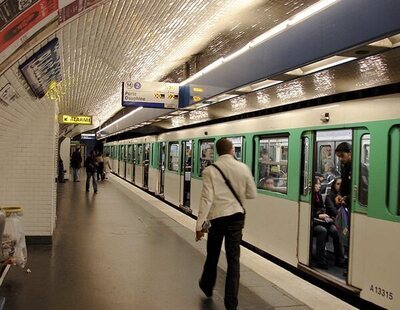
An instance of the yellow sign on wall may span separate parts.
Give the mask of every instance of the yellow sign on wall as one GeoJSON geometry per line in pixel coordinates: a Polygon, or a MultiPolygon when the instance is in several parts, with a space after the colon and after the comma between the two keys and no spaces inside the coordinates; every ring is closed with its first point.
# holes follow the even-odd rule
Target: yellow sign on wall
{"type": "Polygon", "coordinates": [[[64,124],[73,124],[88,125],[92,125],[92,116],[81,116],[83,115],[78,116],[64,115],[60,115],[59,118],[59,123],[64,124]]]}

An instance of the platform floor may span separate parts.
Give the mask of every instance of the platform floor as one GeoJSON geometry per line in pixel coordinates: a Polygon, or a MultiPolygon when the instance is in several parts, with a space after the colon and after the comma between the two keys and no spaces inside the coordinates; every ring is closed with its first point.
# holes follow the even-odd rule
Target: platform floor
{"type": "MultiPolygon", "coordinates": [[[[28,263],[26,268],[11,267],[0,289],[0,296],[6,296],[5,309],[87,309],[126,309],[206,309],[215,310],[224,309],[223,298],[226,265],[225,256],[221,255],[218,278],[213,297],[208,300],[197,287],[205,257],[206,241],[194,242],[194,220],[115,176],[111,176],[109,180],[100,182],[98,194],[84,192],[84,176],[81,183],[67,182],[58,186],[57,224],[51,246],[28,246],[28,263]]],[[[354,308],[251,252],[242,248],[241,285],[239,295],[239,309],[280,309],[284,310],[323,309],[350,309],[354,308]]]]}

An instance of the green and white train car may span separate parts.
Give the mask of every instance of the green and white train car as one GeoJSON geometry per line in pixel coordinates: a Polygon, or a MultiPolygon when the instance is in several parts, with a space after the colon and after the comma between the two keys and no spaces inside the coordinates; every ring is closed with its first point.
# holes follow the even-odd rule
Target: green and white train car
{"type": "MultiPolygon", "coordinates": [[[[221,137],[231,138],[234,144],[236,157],[248,165],[253,172],[258,189],[258,198],[246,202],[247,213],[243,239],[255,247],[295,267],[299,268],[360,295],[361,298],[388,309],[400,309],[400,247],[398,242],[400,230],[400,94],[389,95],[335,103],[213,125],[167,132],[159,135],[106,143],[105,150],[111,154],[113,171],[120,176],[197,216],[202,186],[201,170],[217,159],[215,143],[221,137]],[[348,266],[340,269],[331,262],[327,271],[313,266],[314,241],[311,200],[314,176],[324,174],[324,166],[329,161],[335,168],[340,170],[340,164],[334,152],[336,145],[345,141],[352,145],[352,191],[350,211],[349,245],[347,250],[348,266]],[[272,186],[265,187],[264,182],[268,174],[272,186]],[[361,181],[366,189],[360,190],[361,181]]],[[[327,241],[327,257],[331,256],[331,240],[327,241]]],[[[330,184],[325,184],[323,196],[329,191],[330,184]]]]}

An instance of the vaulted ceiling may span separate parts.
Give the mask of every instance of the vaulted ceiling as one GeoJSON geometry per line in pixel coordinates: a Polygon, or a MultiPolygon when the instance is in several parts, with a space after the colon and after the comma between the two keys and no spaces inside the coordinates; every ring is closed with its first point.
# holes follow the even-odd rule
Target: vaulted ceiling
{"type": "MultiPolygon", "coordinates": [[[[39,101],[51,100],[57,102],[60,114],[81,115],[93,115],[95,128],[100,125],[121,109],[121,82],[129,78],[146,81],[164,81],[179,82],[198,71],[222,56],[229,54],[240,48],[259,35],[316,2],[316,0],[252,0],[171,0],[167,1],[145,0],[114,0],[100,2],[63,23],[58,23],[57,16],[49,22],[36,34],[0,65],[1,79],[2,84],[10,83],[25,101],[38,101],[19,72],[18,66],[42,46],[54,38],[58,38],[60,45],[60,56],[62,80],[58,85],[58,95],[52,98],[44,97],[39,101]]],[[[74,129],[64,126],[64,133],[69,132],[73,135],[88,128],[80,126],[74,129]]]]}
{"type": "MultiPolygon", "coordinates": [[[[298,17],[304,10],[322,4],[317,0],[171,0],[165,1],[145,0],[35,0],[18,2],[20,10],[28,8],[15,17],[21,21],[13,26],[11,21],[4,27],[4,9],[7,5],[18,9],[17,3],[10,0],[0,3],[0,50],[5,42],[30,23],[24,15],[30,8],[53,4],[51,15],[31,29],[31,34],[20,36],[20,44],[10,53],[1,52],[0,61],[0,90],[9,84],[14,88],[19,99],[25,103],[51,102],[57,105],[60,114],[93,116],[93,126],[69,125],[60,125],[60,135],[72,137],[82,132],[99,127],[103,128],[133,109],[121,107],[122,82],[126,80],[181,82],[218,60],[242,49],[255,39],[298,17]],[[22,75],[19,66],[56,37],[58,39],[62,81],[55,86],[51,95],[38,99],[22,75]]],[[[318,61],[287,72],[277,79],[280,84],[246,96],[239,96],[265,87],[270,81],[260,81],[234,90],[235,99],[230,93],[215,97],[218,105],[192,111],[172,111],[144,109],[137,113],[135,122],[127,118],[119,124],[109,128],[108,136],[129,129],[139,129],[139,133],[144,134],[152,121],[157,128],[169,129],[204,121],[285,104],[288,96],[293,96],[290,102],[358,89],[400,82],[400,72],[398,60],[400,41],[399,33],[394,31],[389,38],[379,37],[379,43],[366,41],[360,53],[360,45],[343,50],[339,57],[359,58],[344,66],[342,70],[315,70],[327,64],[318,61]],[[304,92],[299,95],[299,84],[304,92]],[[394,52],[383,51],[397,48],[394,52]],[[316,72],[306,78],[310,71],[316,72]]],[[[387,13],[391,16],[391,8],[399,5],[394,1],[388,1],[381,14],[374,19],[373,27],[380,23],[387,13]]],[[[327,5],[345,2],[324,0],[327,5]]],[[[358,12],[359,6],[353,5],[358,12]]]]}

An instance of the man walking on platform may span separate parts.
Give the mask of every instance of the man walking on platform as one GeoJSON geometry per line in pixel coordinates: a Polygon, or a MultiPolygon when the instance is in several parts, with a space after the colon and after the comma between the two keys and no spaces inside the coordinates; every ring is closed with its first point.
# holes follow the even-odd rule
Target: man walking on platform
{"type": "Polygon", "coordinates": [[[234,158],[234,150],[232,142],[228,139],[222,138],[216,144],[217,152],[220,157],[214,164],[204,169],[202,176],[203,178],[203,186],[201,196],[200,208],[196,225],[196,241],[200,240],[204,235],[204,224],[209,220],[211,224],[208,232],[207,249],[207,256],[202,275],[199,282],[200,287],[207,297],[211,297],[214,286],[216,282],[217,270],[217,266],[224,237],[225,237],[225,243],[226,257],[228,266],[225,287],[225,295],[224,302],[226,309],[231,310],[237,309],[240,271],[240,243],[242,239],[242,230],[244,226],[245,214],[245,210],[242,204],[246,199],[251,199],[256,198],[257,192],[253,177],[248,167],[234,158]]]}
{"type": "Polygon", "coordinates": [[[97,165],[95,157],[95,152],[93,149],[90,153],[90,155],[86,158],[85,163],[86,170],[87,174],[86,183],[86,192],[89,192],[90,184],[90,179],[92,178],[94,193],[97,193],[97,188],[96,177],[95,175],[97,171],[97,165]]]}

